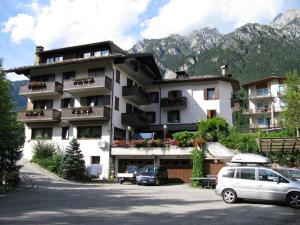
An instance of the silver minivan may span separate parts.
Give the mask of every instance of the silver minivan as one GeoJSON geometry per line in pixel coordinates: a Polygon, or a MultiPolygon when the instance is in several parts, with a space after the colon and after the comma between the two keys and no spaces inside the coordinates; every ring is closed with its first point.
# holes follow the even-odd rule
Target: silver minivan
{"type": "Polygon", "coordinates": [[[300,182],[295,179],[286,177],[284,175],[269,168],[256,166],[229,166],[221,169],[218,175],[216,190],[216,194],[222,196],[223,200],[227,203],[232,203],[236,202],[239,198],[244,199],[252,199],[263,200],[280,201],[285,202],[289,205],[296,208],[300,208],[300,182]]]}

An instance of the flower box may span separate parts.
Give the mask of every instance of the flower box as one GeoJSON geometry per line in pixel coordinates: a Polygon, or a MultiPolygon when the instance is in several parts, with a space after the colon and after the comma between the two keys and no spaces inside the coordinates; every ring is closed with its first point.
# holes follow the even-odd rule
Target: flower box
{"type": "Polygon", "coordinates": [[[46,83],[45,82],[41,82],[31,81],[33,82],[29,82],[28,87],[30,89],[41,89],[46,88],[46,83]]]}
{"type": "Polygon", "coordinates": [[[83,85],[87,84],[94,83],[94,78],[90,77],[83,77],[81,78],[77,78],[73,79],[74,85],[83,85]]]}
{"type": "Polygon", "coordinates": [[[43,110],[39,109],[35,109],[37,110],[26,110],[25,113],[26,116],[43,116],[44,114],[43,110]]]}
{"type": "Polygon", "coordinates": [[[80,107],[73,107],[72,110],[72,114],[89,114],[93,112],[93,111],[91,106],[84,106],[80,107]]]}

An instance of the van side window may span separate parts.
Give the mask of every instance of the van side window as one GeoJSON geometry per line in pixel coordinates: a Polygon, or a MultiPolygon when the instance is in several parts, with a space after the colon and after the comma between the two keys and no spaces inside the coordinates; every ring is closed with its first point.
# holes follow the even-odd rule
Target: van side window
{"type": "Polygon", "coordinates": [[[234,178],[235,170],[236,169],[229,169],[225,171],[224,171],[222,175],[222,177],[230,178],[234,178]]]}
{"type": "Polygon", "coordinates": [[[275,173],[271,171],[263,169],[258,169],[258,177],[260,181],[276,182],[276,180],[278,177],[279,176],[275,173]]]}
{"type": "Polygon", "coordinates": [[[240,167],[239,172],[237,176],[237,178],[251,180],[255,180],[255,169],[253,168],[241,168],[240,167]]]}

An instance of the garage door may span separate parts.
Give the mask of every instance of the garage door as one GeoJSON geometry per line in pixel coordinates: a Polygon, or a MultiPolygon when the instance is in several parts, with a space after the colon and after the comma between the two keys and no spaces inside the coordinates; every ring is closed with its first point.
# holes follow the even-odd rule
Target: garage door
{"type": "Polygon", "coordinates": [[[154,160],[152,159],[119,159],[118,162],[119,163],[118,172],[121,173],[125,172],[128,165],[132,165],[137,166],[140,168],[146,165],[152,165],[154,164],[154,160]]]}
{"type": "Polygon", "coordinates": [[[173,181],[176,182],[190,182],[190,178],[192,177],[192,167],[191,160],[189,159],[160,159],[160,165],[163,165],[167,167],[168,171],[168,176],[171,182],[173,181]]]}
{"type": "Polygon", "coordinates": [[[204,167],[204,171],[205,175],[217,175],[219,172],[225,165],[224,163],[219,161],[219,160],[216,162],[213,161],[215,160],[205,160],[204,167]]]}

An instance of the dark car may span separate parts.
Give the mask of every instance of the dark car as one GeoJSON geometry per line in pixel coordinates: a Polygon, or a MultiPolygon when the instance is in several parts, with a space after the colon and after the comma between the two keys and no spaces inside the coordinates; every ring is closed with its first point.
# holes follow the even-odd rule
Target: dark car
{"type": "Polygon", "coordinates": [[[150,184],[155,185],[166,184],[168,181],[168,175],[167,168],[163,166],[159,166],[149,165],[148,166],[144,166],[140,171],[140,173],[136,178],[136,182],[138,185],[145,184],[150,184]]]}

